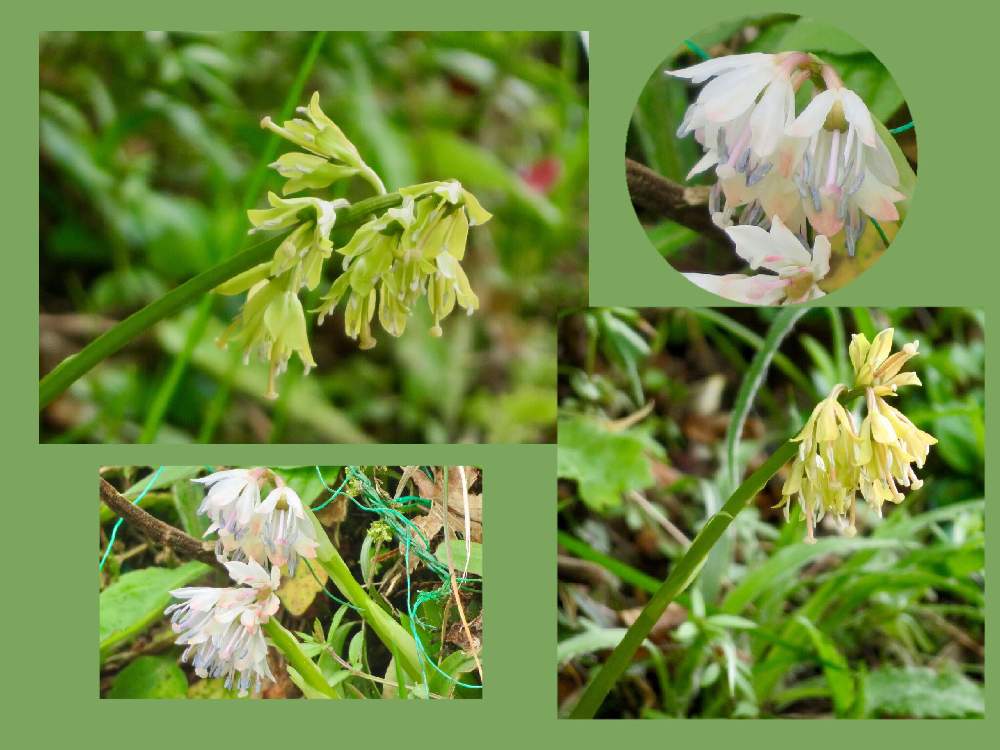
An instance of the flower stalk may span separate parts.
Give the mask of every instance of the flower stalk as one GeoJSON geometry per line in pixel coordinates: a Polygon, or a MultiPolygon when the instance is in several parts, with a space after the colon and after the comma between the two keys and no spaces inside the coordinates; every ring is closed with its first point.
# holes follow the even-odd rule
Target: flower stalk
{"type": "MultiPolygon", "coordinates": [[[[419,681],[422,675],[420,662],[414,638],[394,618],[374,601],[352,575],[348,567],[334,545],[330,542],[326,534],[318,534],[319,546],[316,556],[316,560],[328,574],[333,582],[345,597],[357,610],[391,652],[411,679],[419,681]]],[[[310,513],[313,523],[318,526],[319,522],[310,513]]]]}
{"type": "Polygon", "coordinates": [[[288,664],[300,674],[307,684],[331,698],[336,699],[340,697],[330,686],[317,666],[302,650],[295,636],[282,626],[276,617],[271,617],[262,627],[272,642],[284,655],[288,664]]]}
{"type": "MultiPolygon", "coordinates": [[[[66,358],[39,382],[39,410],[43,409],[64,392],[75,382],[101,362],[114,354],[157,323],[178,312],[225,282],[270,258],[274,252],[274,243],[269,241],[247,249],[195,276],[131,315],[92,341],[79,352],[66,358]]],[[[371,215],[381,213],[402,203],[402,197],[398,192],[369,198],[339,210],[337,217],[337,228],[358,226],[371,215]]]]}
{"type": "Polygon", "coordinates": [[[637,651],[665,610],[696,578],[713,547],[735,518],[764,487],[767,483],[798,450],[796,443],[787,440],[736,489],[721,509],[709,519],[683,556],[673,567],[669,576],[654,594],[585,690],[569,716],[574,719],[592,719],[607,695],[628,667],[637,651]]]}

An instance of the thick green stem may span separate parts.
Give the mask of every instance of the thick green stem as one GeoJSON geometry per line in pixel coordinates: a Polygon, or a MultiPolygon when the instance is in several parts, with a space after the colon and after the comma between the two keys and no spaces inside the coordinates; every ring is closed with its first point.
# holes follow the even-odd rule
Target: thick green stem
{"type": "Polygon", "coordinates": [[[723,534],[738,513],[743,510],[785,463],[796,454],[797,444],[786,441],[754,472],[741,484],[717,513],[710,518],[684,555],[673,567],[668,577],[652,597],[585,690],[569,717],[579,719],[593,718],[606,696],[631,662],[635,654],[669,604],[690,585],[700,570],[713,546],[723,534]]]}
{"type": "Polygon", "coordinates": [[[274,644],[284,655],[288,663],[292,667],[300,674],[307,684],[331,698],[336,699],[340,697],[330,686],[317,666],[302,650],[296,638],[277,621],[276,617],[272,617],[263,625],[263,629],[268,635],[274,644]]]}
{"type": "MultiPolygon", "coordinates": [[[[94,340],[77,353],[66,358],[41,380],[39,386],[39,409],[44,408],[86,373],[158,322],[178,312],[229,279],[266,260],[273,252],[272,242],[265,242],[242,252],[190,279],[119,323],[94,340]]],[[[336,228],[356,226],[369,216],[399,205],[403,198],[397,193],[368,198],[338,211],[336,228]]]]}
{"type": "Polygon", "coordinates": [[[326,571],[334,583],[349,602],[353,605],[414,681],[419,681],[422,675],[420,662],[414,638],[393,617],[370,598],[365,590],[355,579],[334,545],[330,541],[317,520],[313,517],[313,522],[317,527],[319,543],[316,560],[326,571]]]}

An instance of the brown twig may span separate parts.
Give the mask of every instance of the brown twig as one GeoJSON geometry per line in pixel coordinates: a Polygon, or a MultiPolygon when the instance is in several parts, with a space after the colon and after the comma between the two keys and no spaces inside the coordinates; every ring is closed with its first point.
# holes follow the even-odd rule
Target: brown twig
{"type": "Polygon", "coordinates": [[[709,188],[702,186],[685,187],[665,178],[646,166],[626,157],[625,161],[627,184],[632,203],[636,211],[654,218],[669,219],[710,238],[726,242],[726,236],[712,221],[708,208],[709,188]]]}
{"type": "Polygon", "coordinates": [[[222,569],[222,564],[217,560],[211,543],[204,543],[176,528],[156,518],[132,503],[122,495],[109,483],[101,477],[100,482],[100,498],[112,511],[132,525],[144,536],[150,540],[168,547],[183,559],[195,559],[222,569]]]}

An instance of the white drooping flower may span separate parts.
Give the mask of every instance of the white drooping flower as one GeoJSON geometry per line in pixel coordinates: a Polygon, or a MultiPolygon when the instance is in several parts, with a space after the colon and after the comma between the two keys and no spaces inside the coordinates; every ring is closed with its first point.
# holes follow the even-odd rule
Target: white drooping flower
{"type": "Polygon", "coordinates": [[[299,557],[315,558],[318,544],[315,535],[315,529],[311,520],[305,511],[301,500],[295,491],[286,485],[281,485],[271,491],[254,513],[259,520],[259,536],[266,554],[273,566],[287,565],[289,574],[294,575],[299,557]]]}
{"type": "Polygon", "coordinates": [[[224,563],[234,581],[242,586],[238,588],[187,587],[171,591],[171,595],[181,601],[169,605],[164,614],[171,615],[171,626],[178,635],[175,643],[187,646],[181,657],[182,662],[192,661],[196,674],[204,678],[222,678],[227,689],[238,688],[241,696],[252,690],[257,695],[265,683],[275,679],[267,664],[267,646],[261,627],[278,610],[279,602],[275,592],[281,582],[278,567],[272,567],[269,573],[254,560],[246,562],[230,561],[224,563]]]}
{"type": "Polygon", "coordinates": [[[739,225],[726,228],[726,232],[734,242],[736,253],[747,262],[752,270],[763,268],[776,273],[751,275],[737,274],[716,275],[695,273],[683,274],[686,278],[702,288],[731,300],[750,304],[767,305],[804,302],[824,295],[817,283],[829,273],[830,243],[824,235],[817,235],[811,253],[802,243],[782,222],[776,215],[772,220],[770,232],[756,225],[739,225]]]}
{"type": "Polygon", "coordinates": [[[872,115],[863,101],[856,93],[844,86],[832,68],[825,66],[822,72],[828,88],[816,95],[785,131],[790,137],[803,140],[805,147],[795,180],[802,197],[807,217],[817,233],[833,236],[844,228],[846,245],[851,256],[867,222],[863,214],[879,221],[895,221],[900,218],[895,203],[907,197],[894,188],[899,185],[899,175],[888,149],[877,132],[872,115]]]}
{"type": "Polygon", "coordinates": [[[237,538],[246,532],[261,501],[260,490],[261,481],[265,473],[265,469],[233,469],[220,471],[191,481],[206,486],[208,490],[197,512],[206,515],[213,522],[204,535],[219,531],[237,538]]]}
{"type": "Polygon", "coordinates": [[[687,79],[696,84],[707,83],[687,111],[677,132],[678,138],[692,133],[707,152],[690,172],[689,177],[716,165],[720,177],[742,174],[750,184],[756,183],[773,169],[775,155],[779,150],[785,131],[795,117],[795,90],[804,76],[796,69],[809,59],[803,52],[787,52],[778,54],[754,53],[717,57],[677,71],[666,71],[669,75],[687,79]]]}

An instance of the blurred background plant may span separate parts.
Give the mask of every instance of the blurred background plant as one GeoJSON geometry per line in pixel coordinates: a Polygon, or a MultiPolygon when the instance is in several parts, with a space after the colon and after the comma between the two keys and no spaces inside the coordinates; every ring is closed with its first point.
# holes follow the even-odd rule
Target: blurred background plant
{"type": "MultiPolygon", "coordinates": [[[[313,662],[335,697],[358,699],[397,698],[480,698],[479,654],[482,646],[482,482],[477,468],[449,467],[447,483],[439,467],[289,467],[270,467],[310,506],[354,579],[373,603],[421,641],[424,679],[415,678],[396,663],[373,618],[343,602],[352,595],[337,588],[322,558],[299,564],[294,576],[285,575],[277,592],[282,606],[274,617],[299,641],[299,649],[313,662]],[[407,551],[393,528],[410,528],[398,521],[404,516],[411,525],[411,548],[407,551]],[[366,507],[383,504],[402,515],[382,515],[360,508],[352,498],[366,507]],[[430,545],[427,557],[415,553],[425,549],[424,538],[430,545]],[[457,578],[452,589],[441,575],[457,578]],[[409,589],[404,565],[409,560],[409,589]]],[[[172,600],[169,591],[185,586],[233,586],[226,572],[143,536],[135,525],[125,522],[112,537],[117,517],[105,504],[100,505],[100,557],[113,541],[100,575],[100,695],[109,698],[236,698],[236,691],[225,691],[221,679],[198,678],[191,666],[179,663],[182,650],[163,611],[172,600]]],[[[213,467],[167,466],[155,472],[149,467],[103,467],[99,474],[133,503],[141,496],[141,509],[199,540],[210,522],[197,512],[205,489],[190,480],[211,473],[213,467]]],[[[297,672],[286,671],[285,649],[269,648],[269,665],[277,680],[262,693],[265,698],[326,698],[297,672]]]]}
{"type": "MultiPolygon", "coordinates": [[[[735,18],[705,29],[688,38],[694,48],[681,45],[652,72],[633,113],[626,145],[626,157],[646,166],[657,175],[678,184],[704,186],[716,181],[713,169],[686,181],[686,176],[701,156],[701,148],[692,136],[678,138],[676,134],[688,105],[700,91],[683,80],[665,75],[664,70],[675,70],[701,61],[701,52],[711,57],[756,52],[802,51],[816,54],[838,71],[845,85],[860,96],[876,119],[888,129],[901,128],[901,132],[890,135],[883,129],[881,134],[901,171],[900,190],[909,197],[898,204],[901,221],[880,224],[890,243],[907,215],[916,180],[917,144],[909,110],[899,87],[886,67],[868,48],[837,27],[820,20],[788,14],[771,14],[735,18]]],[[[746,264],[734,253],[732,245],[722,233],[701,233],[667,218],[637,208],[648,238],[658,253],[679,271],[719,274],[746,271],[746,264]]],[[[830,274],[818,285],[827,293],[839,288],[869,268],[885,252],[886,244],[871,224],[862,235],[853,259],[845,251],[843,232],[833,238],[830,274]]],[[[796,111],[800,112],[816,90],[809,81],[798,91],[796,111]]]]}
{"type": "Polygon", "coordinates": [[[606,717],[971,717],[983,715],[984,613],[984,327],[982,311],[959,308],[907,309],[813,308],[805,312],[779,346],[755,398],[743,403],[740,386],[779,311],[770,308],[648,310],[592,309],[565,317],[560,324],[559,421],[559,704],[564,715],[705,522],[727,498],[743,475],[759,466],[779,443],[798,430],[814,405],[836,382],[850,382],[846,343],[854,331],[871,335],[893,325],[896,345],[918,339],[921,354],[910,361],[925,387],[899,394],[900,407],[919,426],[939,438],[922,473],[927,483],[879,520],[863,505],[856,538],[841,537],[829,518],[819,527],[817,545],[804,544],[804,524],[796,509],[787,524],[777,508],[784,471],[742,512],[715,546],[690,589],[670,605],[597,716],[606,717]],[[733,455],[737,476],[730,476],[728,435],[741,424],[733,455]]]}
{"type": "MultiPolygon", "coordinates": [[[[478,194],[497,219],[475,236],[465,262],[483,306],[476,316],[450,319],[441,340],[428,337],[428,312],[398,341],[383,335],[376,350],[363,353],[332,324],[311,336],[318,369],[304,379],[294,366],[276,404],[264,400],[266,368],[241,365],[238,353],[222,351],[213,342],[240,305],[238,300],[211,297],[163,323],[79,380],[41,413],[40,438],[50,442],[253,441],[531,442],[554,438],[554,318],[557,310],[585,295],[587,200],[587,57],[576,32],[401,33],[290,32],[204,33],[43,33],[40,44],[40,366],[42,375],[125,316],[248,245],[245,208],[262,206],[267,189],[279,189],[282,179],[266,166],[279,152],[278,140],[258,126],[262,115],[278,116],[283,104],[304,105],[309,90],[320,90],[325,108],[386,180],[388,190],[430,178],[456,177],[478,194]]],[[[343,197],[354,199],[368,194],[356,183],[343,197]]]]}

